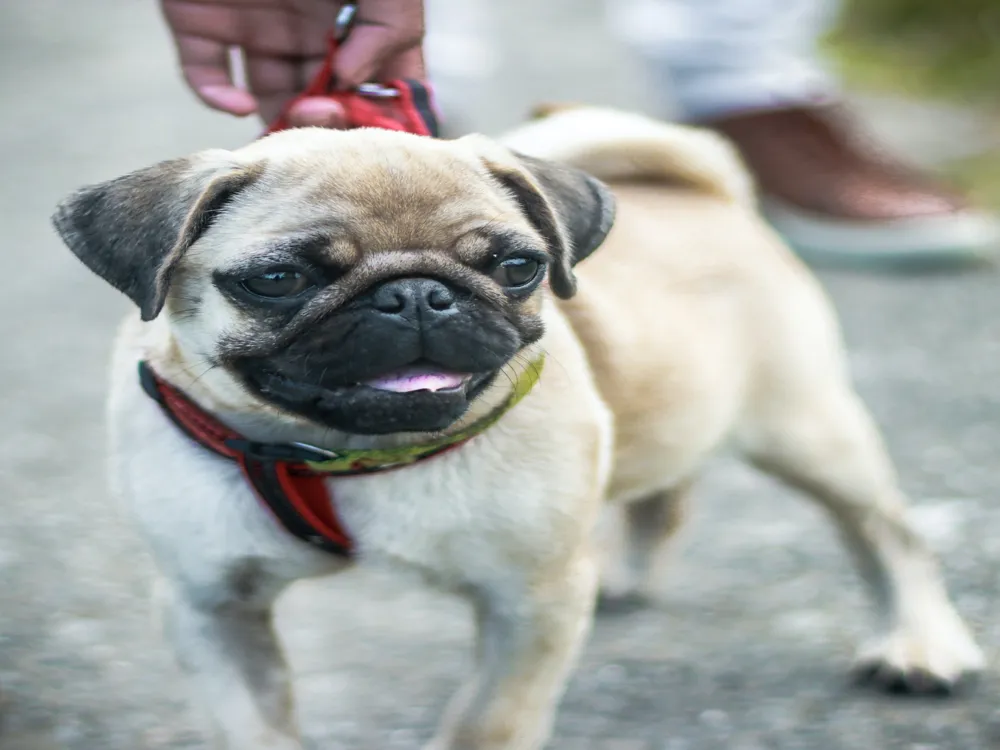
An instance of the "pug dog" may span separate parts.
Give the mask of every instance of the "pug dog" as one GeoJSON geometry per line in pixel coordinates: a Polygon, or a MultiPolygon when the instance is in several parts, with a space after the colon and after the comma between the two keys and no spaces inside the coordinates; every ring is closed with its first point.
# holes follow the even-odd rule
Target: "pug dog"
{"type": "Polygon", "coordinates": [[[881,629],[857,656],[861,671],[881,686],[920,692],[946,689],[983,666],[983,657],[946,594],[934,557],[905,518],[906,504],[873,422],[849,383],[837,321],[817,282],[756,215],[750,180],[728,144],[713,135],[611,110],[571,107],[529,123],[498,142],[476,135],[445,141],[386,131],[301,129],[276,133],[235,151],[209,150],[80,190],[60,204],[53,223],[80,261],[136,303],[115,346],[109,402],[113,484],[128,500],[163,575],[165,629],[202,705],[211,713],[220,746],[234,750],[299,750],[290,681],[269,615],[276,597],[293,581],[367,563],[409,569],[471,601],[478,629],[477,672],[454,699],[428,748],[435,750],[537,750],[547,743],[559,699],[590,625],[599,588],[610,602],[644,593],[655,556],[677,525],[687,488],[707,458],[724,443],[821,504],[836,523],[875,601],[881,629]],[[315,454],[369,456],[369,472],[322,474],[318,482],[351,547],[349,556],[310,544],[266,508],[242,465],[193,438],[136,377],[140,361],[164,388],[251,446],[301,446],[315,454]],[[620,523],[621,545],[602,545],[594,528],[602,511],[620,523]],[[385,463],[384,455],[418,457],[385,463]]]}

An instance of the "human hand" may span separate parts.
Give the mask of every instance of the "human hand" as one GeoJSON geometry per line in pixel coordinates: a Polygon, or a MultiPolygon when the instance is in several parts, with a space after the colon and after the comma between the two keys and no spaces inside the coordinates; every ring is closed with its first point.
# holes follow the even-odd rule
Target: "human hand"
{"type": "MultiPolygon", "coordinates": [[[[343,2],[332,0],[161,0],[163,12],[174,38],[185,79],[198,97],[209,107],[243,117],[257,112],[268,124],[276,118],[287,103],[302,93],[321,67],[327,52],[328,38],[343,2]],[[234,47],[243,55],[248,89],[235,85],[229,51],[234,47]]],[[[365,82],[403,78],[423,79],[425,75],[421,45],[424,31],[423,0],[359,0],[351,32],[338,51],[335,67],[336,88],[347,89],[365,82]]],[[[336,102],[314,97],[301,100],[288,114],[292,126],[345,127],[344,112],[336,102]]]]}

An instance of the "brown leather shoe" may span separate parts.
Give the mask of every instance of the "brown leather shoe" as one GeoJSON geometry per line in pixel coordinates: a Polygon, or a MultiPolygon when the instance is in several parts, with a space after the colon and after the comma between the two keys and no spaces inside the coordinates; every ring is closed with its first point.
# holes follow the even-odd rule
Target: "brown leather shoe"
{"type": "Polygon", "coordinates": [[[751,112],[702,123],[732,139],[755,177],[762,196],[762,210],[791,245],[804,254],[819,258],[898,262],[966,260],[988,256],[1000,248],[1000,223],[993,217],[969,208],[960,196],[915,171],[893,161],[878,145],[856,128],[843,108],[837,105],[751,112]]]}

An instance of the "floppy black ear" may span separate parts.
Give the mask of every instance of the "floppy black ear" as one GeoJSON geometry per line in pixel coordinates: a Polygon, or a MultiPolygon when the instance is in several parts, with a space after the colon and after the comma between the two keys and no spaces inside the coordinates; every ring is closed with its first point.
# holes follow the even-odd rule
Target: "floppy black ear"
{"type": "Polygon", "coordinates": [[[143,320],[151,320],[158,315],[164,304],[173,271],[186,250],[204,233],[218,213],[230,199],[259,176],[261,168],[237,166],[225,152],[206,152],[189,158],[170,160],[110,181],[80,189],[59,204],[52,218],[54,226],[67,246],[88,268],[129,297],[139,307],[143,320]]]}
{"type": "Polygon", "coordinates": [[[588,256],[602,244],[612,227],[615,215],[615,200],[607,185],[580,170],[513,152],[514,163],[485,160],[495,178],[514,195],[525,215],[546,241],[556,261],[551,268],[550,286],[558,296],[565,299],[573,296],[577,290],[573,266],[588,256]]]}

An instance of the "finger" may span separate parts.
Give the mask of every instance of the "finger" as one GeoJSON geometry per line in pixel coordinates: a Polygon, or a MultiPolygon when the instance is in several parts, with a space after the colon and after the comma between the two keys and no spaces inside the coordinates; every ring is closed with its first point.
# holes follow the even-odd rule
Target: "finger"
{"type": "MultiPolygon", "coordinates": [[[[185,76],[198,95],[211,106],[242,114],[254,111],[259,103],[254,86],[258,78],[249,68],[252,61],[270,57],[274,68],[287,67],[286,79],[293,80],[301,69],[304,58],[325,53],[325,29],[331,25],[335,9],[333,5],[310,3],[308,8],[296,8],[289,2],[248,2],[244,0],[215,0],[211,2],[199,2],[195,0],[162,0],[162,9],[179,48],[185,76]],[[227,52],[230,47],[241,47],[248,64],[248,78],[252,94],[244,92],[233,84],[227,52]]],[[[274,98],[283,97],[287,99],[304,88],[306,82],[299,80],[294,85],[271,86],[274,98]]],[[[269,101],[267,108],[270,115],[278,106],[269,101]]]]}
{"type": "Polygon", "coordinates": [[[246,49],[246,68],[249,87],[258,100],[262,117],[267,122],[272,122],[289,102],[302,93],[321,68],[328,51],[327,31],[334,23],[336,8],[332,3],[328,8],[325,4],[311,8],[309,14],[289,15],[284,18],[282,33],[295,42],[284,55],[263,51],[275,38],[274,24],[252,26],[248,29],[246,49]]]}
{"type": "Polygon", "coordinates": [[[178,35],[176,41],[180,63],[185,80],[198,97],[210,107],[239,116],[245,116],[257,111],[257,102],[251,94],[234,85],[230,68],[229,49],[227,45],[207,39],[186,35],[178,35]]]}
{"type": "Polygon", "coordinates": [[[181,0],[163,0],[160,7],[173,34],[183,74],[188,84],[198,97],[210,107],[239,115],[246,115],[256,110],[256,103],[251,96],[234,84],[230,67],[229,50],[238,40],[227,37],[226,31],[232,27],[231,10],[221,7],[195,5],[181,0]]]}
{"type": "Polygon", "coordinates": [[[297,102],[288,112],[289,123],[294,127],[321,127],[339,129],[347,128],[346,115],[340,104],[328,98],[309,97],[297,102]]]}
{"type": "MultiPolygon", "coordinates": [[[[419,48],[424,32],[423,3],[419,0],[368,0],[359,2],[355,23],[346,41],[339,51],[335,69],[339,87],[349,88],[379,77],[387,63],[405,51],[419,48]]],[[[396,71],[407,77],[423,77],[422,60],[418,55],[402,61],[402,69],[396,71]]]]}
{"type": "Polygon", "coordinates": [[[396,79],[404,79],[425,80],[427,76],[425,66],[422,47],[415,47],[391,56],[380,65],[372,77],[374,81],[384,81],[396,79]]]}
{"type": "Polygon", "coordinates": [[[248,84],[259,104],[259,112],[264,121],[270,123],[277,117],[285,106],[303,91],[307,83],[322,65],[323,55],[322,50],[318,55],[305,59],[293,59],[254,55],[246,55],[246,69],[248,84]]]}

